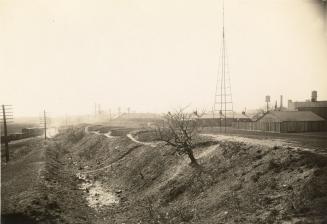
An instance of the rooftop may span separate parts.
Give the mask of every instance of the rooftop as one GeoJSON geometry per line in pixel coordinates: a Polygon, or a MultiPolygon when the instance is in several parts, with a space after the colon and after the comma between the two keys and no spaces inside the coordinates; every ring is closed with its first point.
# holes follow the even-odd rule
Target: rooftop
{"type": "Polygon", "coordinates": [[[162,118],[159,114],[151,113],[125,113],[121,114],[118,118],[119,119],[162,119],[162,118]]]}
{"type": "MultiPolygon", "coordinates": [[[[203,119],[217,118],[224,117],[223,115],[208,113],[206,114],[205,114],[202,116],[200,117],[203,119]]],[[[226,116],[227,118],[242,119],[250,119],[247,115],[241,114],[236,114],[232,115],[228,115],[226,116]]]]}
{"type": "Polygon", "coordinates": [[[327,101],[318,101],[314,102],[310,101],[304,101],[300,102],[296,101],[294,102],[290,101],[288,106],[292,109],[295,109],[299,107],[327,107],[327,101]]]}
{"type": "Polygon", "coordinates": [[[263,116],[261,119],[267,115],[269,115],[269,114],[277,118],[278,120],[283,122],[284,121],[325,121],[324,119],[314,113],[310,111],[270,111],[270,112],[263,116]]]}

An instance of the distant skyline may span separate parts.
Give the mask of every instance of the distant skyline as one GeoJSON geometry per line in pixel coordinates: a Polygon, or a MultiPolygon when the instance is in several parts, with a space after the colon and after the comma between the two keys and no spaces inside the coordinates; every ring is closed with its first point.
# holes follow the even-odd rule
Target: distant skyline
{"type": "MultiPolygon", "coordinates": [[[[213,106],[218,66],[218,52],[221,33],[221,0],[200,1],[188,0],[96,0],[59,0],[55,1],[45,0],[0,0],[0,104],[13,104],[15,116],[38,116],[45,108],[53,116],[63,115],[94,114],[94,103],[101,104],[102,110],[116,112],[119,106],[126,111],[129,106],[133,112],[163,112],[188,105],[193,108],[210,110],[213,106]]],[[[327,7],[323,8],[322,1],[313,0],[228,0],[225,3],[225,15],[227,46],[234,107],[236,111],[263,107],[266,94],[271,96],[271,106],[283,95],[285,107],[288,100],[299,101],[309,99],[312,90],[318,91],[318,100],[327,100],[327,14],[327,7]]]]}

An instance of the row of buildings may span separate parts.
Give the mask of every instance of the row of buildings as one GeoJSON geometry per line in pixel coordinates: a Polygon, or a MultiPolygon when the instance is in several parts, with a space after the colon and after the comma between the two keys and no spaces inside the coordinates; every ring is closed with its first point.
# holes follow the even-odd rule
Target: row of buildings
{"type": "MultiPolygon", "coordinates": [[[[241,114],[235,114],[225,117],[221,114],[216,114],[208,113],[201,116],[193,116],[198,121],[200,126],[205,127],[230,127],[238,129],[253,131],[259,131],[283,133],[292,132],[314,132],[327,131],[327,101],[317,101],[317,91],[312,91],[311,99],[306,101],[298,102],[288,101],[287,107],[283,107],[281,97],[281,103],[279,107],[275,106],[274,110],[269,110],[256,116],[252,116],[244,112],[241,114]]],[[[150,126],[155,123],[163,119],[162,115],[146,113],[125,113],[116,118],[114,123],[121,124],[126,124],[126,122],[132,121],[146,126],[150,126]]]]}
{"type": "Polygon", "coordinates": [[[226,126],[244,130],[272,132],[282,133],[291,132],[312,132],[327,131],[327,101],[317,101],[317,91],[312,91],[311,99],[306,101],[298,102],[288,101],[288,106],[283,108],[281,96],[281,104],[279,107],[275,106],[274,110],[269,110],[257,116],[251,116],[244,113],[240,114],[233,114],[233,116],[227,116],[226,118],[218,114],[207,114],[199,118],[200,125],[204,127],[213,127],[226,126]]]}
{"type": "Polygon", "coordinates": [[[299,102],[288,101],[288,108],[281,107],[271,111],[266,112],[262,116],[255,120],[240,121],[234,120],[232,123],[232,127],[239,129],[259,131],[276,132],[280,133],[293,132],[310,132],[327,131],[327,101],[317,101],[317,92],[312,90],[311,100],[299,102]]]}

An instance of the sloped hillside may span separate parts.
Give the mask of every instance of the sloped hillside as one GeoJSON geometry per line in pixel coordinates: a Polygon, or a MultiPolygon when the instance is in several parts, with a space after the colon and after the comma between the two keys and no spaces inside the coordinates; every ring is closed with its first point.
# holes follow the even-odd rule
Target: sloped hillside
{"type": "MultiPolygon", "coordinates": [[[[190,166],[187,158],[175,155],[173,149],[160,143],[155,146],[136,143],[132,141],[124,135],[113,138],[107,138],[101,135],[88,134],[72,147],[67,155],[71,161],[71,167],[75,172],[85,174],[89,180],[100,182],[102,186],[115,194],[120,199],[119,203],[108,206],[101,206],[101,201],[97,208],[100,216],[109,218],[113,223],[137,223],[141,221],[145,223],[274,223],[286,222],[293,223],[299,221],[306,223],[319,223],[326,219],[327,197],[327,175],[326,171],[327,159],[325,155],[286,146],[270,146],[223,140],[219,141],[206,137],[195,151],[195,155],[201,165],[200,169],[190,166]]],[[[146,141],[149,136],[143,133],[139,135],[134,133],[136,139],[146,141]]]]}
{"type": "Polygon", "coordinates": [[[327,155],[285,145],[261,144],[260,140],[254,141],[240,141],[218,138],[214,136],[203,136],[198,140],[195,155],[201,167],[190,166],[188,158],[176,155],[174,149],[157,141],[147,145],[146,142],[155,140],[149,129],[129,132],[124,127],[122,132],[114,126],[115,136],[101,134],[97,129],[101,128],[103,133],[110,133],[111,127],[99,127],[88,128],[82,127],[65,130],[45,145],[30,152],[36,154],[26,154],[3,170],[3,191],[7,193],[3,201],[5,214],[23,214],[33,218],[36,223],[323,223],[327,221],[327,155]],[[15,164],[24,167],[27,173],[40,176],[31,178],[27,175],[16,176],[8,171],[15,164]],[[16,188],[10,195],[9,186],[26,186],[25,190],[16,188]],[[30,156],[36,159],[28,163],[30,156]],[[32,169],[26,167],[38,167],[32,169]]]}
{"type": "Polygon", "coordinates": [[[1,223],[17,224],[48,223],[90,223],[94,214],[88,206],[82,192],[76,187],[78,183],[76,179],[75,174],[65,169],[65,165],[61,162],[61,158],[65,153],[60,146],[55,140],[51,140],[45,141],[40,138],[35,138],[22,142],[10,144],[11,156],[11,160],[6,166],[2,161],[1,174],[1,223]]]}

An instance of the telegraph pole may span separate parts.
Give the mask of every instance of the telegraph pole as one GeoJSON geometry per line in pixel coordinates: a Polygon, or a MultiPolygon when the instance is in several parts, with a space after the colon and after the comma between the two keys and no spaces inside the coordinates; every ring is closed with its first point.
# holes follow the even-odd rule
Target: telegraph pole
{"type": "Polygon", "coordinates": [[[45,110],[43,112],[43,116],[40,117],[40,124],[41,128],[43,125],[44,133],[44,138],[46,141],[47,137],[47,114],[45,110]]]}
{"type": "Polygon", "coordinates": [[[46,116],[46,112],[44,109],[44,135],[45,141],[47,138],[47,121],[46,116]]]}
{"type": "Polygon", "coordinates": [[[7,127],[8,119],[9,121],[13,119],[13,114],[9,112],[11,105],[2,105],[2,118],[4,129],[4,138],[5,150],[5,154],[6,162],[8,162],[10,158],[9,157],[9,146],[8,141],[9,143],[8,135],[8,131],[7,127]]]}

